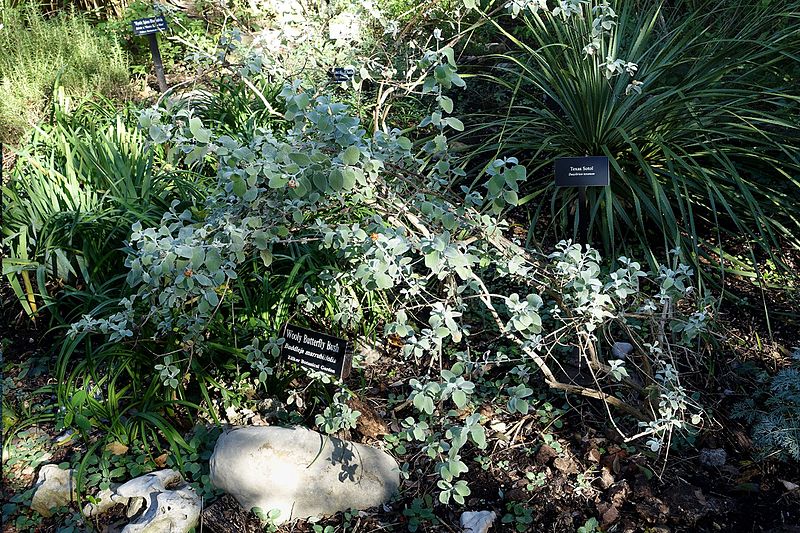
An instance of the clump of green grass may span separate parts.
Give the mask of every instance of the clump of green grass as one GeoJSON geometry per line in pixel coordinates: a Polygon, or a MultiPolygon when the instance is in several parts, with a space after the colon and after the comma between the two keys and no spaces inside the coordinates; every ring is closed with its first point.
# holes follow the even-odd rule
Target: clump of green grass
{"type": "Polygon", "coordinates": [[[83,16],[73,11],[60,13],[50,18],[45,18],[34,3],[28,2],[12,7],[10,0],[0,0],[0,93],[4,95],[0,100],[0,142],[16,144],[27,129],[46,116],[47,104],[57,79],[69,97],[79,100],[97,92],[110,96],[118,96],[129,86],[128,58],[118,42],[96,30],[83,16]]]}

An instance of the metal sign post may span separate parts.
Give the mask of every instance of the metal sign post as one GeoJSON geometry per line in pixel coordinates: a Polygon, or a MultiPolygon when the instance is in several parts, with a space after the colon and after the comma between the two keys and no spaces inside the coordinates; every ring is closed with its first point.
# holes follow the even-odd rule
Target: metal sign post
{"type": "Polygon", "coordinates": [[[167,91],[168,87],[166,82],[162,59],[160,53],[158,42],[157,34],[168,29],[167,23],[164,16],[158,16],[149,18],[139,19],[132,21],[132,28],[135,36],[147,36],[149,40],[149,44],[155,68],[155,70],[160,92],[163,93],[167,91]]]}

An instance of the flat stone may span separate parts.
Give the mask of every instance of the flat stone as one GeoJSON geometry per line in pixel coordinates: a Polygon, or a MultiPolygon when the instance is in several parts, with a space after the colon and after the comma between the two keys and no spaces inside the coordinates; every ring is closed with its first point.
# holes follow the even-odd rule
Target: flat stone
{"type": "Polygon", "coordinates": [[[228,494],[224,494],[210,505],[205,507],[202,513],[203,528],[205,533],[262,533],[263,529],[258,518],[241,507],[234,497],[228,494]]]}
{"type": "Polygon", "coordinates": [[[487,533],[491,527],[496,518],[496,514],[491,511],[480,511],[478,512],[464,512],[460,518],[460,524],[463,530],[463,533],[487,533]]]}
{"type": "Polygon", "coordinates": [[[535,457],[536,462],[541,465],[547,464],[554,458],[558,457],[558,454],[553,448],[546,444],[543,444],[538,451],[535,457]]]}
{"type": "Polygon", "coordinates": [[[379,436],[388,434],[389,430],[388,426],[379,413],[368,403],[358,398],[354,397],[348,400],[348,406],[352,409],[360,412],[360,414],[356,422],[356,427],[357,431],[366,437],[371,438],[376,438],[379,436]]]}
{"type": "Polygon", "coordinates": [[[286,428],[261,426],[235,429],[220,436],[210,460],[210,479],[216,487],[234,496],[244,510],[259,508],[266,514],[274,510],[281,511],[274,523],[281,523],[297,518],[319,517],[350,509],[365,509],[377,506],[389,500],[399,487],[399,468],[395,460],[387,453],[376,448],[341,440],[301,427],[286,428]]]}
{"type": "Polygon", "coordinates": [[[54,464],[42,465],[39,473],[34,494],[32,498],[31,508],[44,517],[52,516],[52,509],[65,506],[75,499],[76,493],[74,482],[74,471],[70,469],[62,469],[54,464]]]}

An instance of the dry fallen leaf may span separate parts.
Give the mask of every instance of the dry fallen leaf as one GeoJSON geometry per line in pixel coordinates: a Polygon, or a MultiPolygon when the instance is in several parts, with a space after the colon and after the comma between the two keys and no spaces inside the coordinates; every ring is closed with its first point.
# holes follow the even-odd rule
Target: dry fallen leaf
{"type": "Polygon", "coordinates": [[[589,450],[587,458],[589,460],[596,463],[599,463],[601,458],[601,454],[599,450],[597,448],[593,448],[589,450]]]}
{"type": "Polygon", "coordinates": [[[106,450],[110,452],[111,454],[116,456],[123,455],[128,452],[129,447],[117,441],[114,441],[106,446],[106,450]]]}
{"type": "Polygon", "coordinates": [[[507,430],[507,425],[505,422],[499,421],[493,421],[490,425],[490,427],[493,431],[501,433],[505,433],[507,430]]]}
{"type": "Polygon", "coordinates": [[[369,438],[375,438],[381,435],[385,435],[389,433],[389,429],[386,423],[377,411],[371,406],[365,402],[357,398],[352,398],[347,402],[351,408],[360,412],[361,414],[357,420],[357,430],[363,435],[369,438]]]}
{"type": "Polygon", "coordinates": [[[163,453],[163,454],[155,458],[154,461],[157,467],[162,468],[166,465],[166,461],[168,457],[168,453],[163,453]]]}

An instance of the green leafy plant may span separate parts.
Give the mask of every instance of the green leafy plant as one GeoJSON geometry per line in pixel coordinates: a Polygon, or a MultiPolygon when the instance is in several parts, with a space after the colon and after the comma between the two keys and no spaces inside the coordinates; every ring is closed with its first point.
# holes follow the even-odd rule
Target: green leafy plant
{"type": "Polygon", "coordinates": [[[523,385],[518,385],[509,389],[508,392],[510,398],[507,404],[508,410],[512,413],[517,412],[521,414],[527,414],[529,407],[528,397],[533,393],[533,390],[523,385]]]}
{"type": "Polygon", "coordinates": [[[509,501],[506,505],[506,512],[501,519],[501,523],[510,525],[516,531],[520,532],[529,531],[530,528],[534,521],[533,514],[533,510],[519,502],[509,501]]]}
{"type": "Polygon", "coordinates": [[[35,529],[41,525],[42,519],[40,515],[29,508],[35,489],[30,487],[30,489],[16,493],[2,506],[2,518],[4,524],[12,524],[19,531],[35,529]]]}
{"type": "Polygon", "coordinates": [[[346,400],[350,395],[342,392],[334,394],[332,403],[325,408],[322,414],[317,415],[315,419],[317,426],[321,428],[325,433],[332,434],[342,430],[354,429],[356,426],[356,421],[360,414],[360,412],[351,408],[347,405],[346,400]]]}
{"type": "Polygon", "coordinates": [[[577,533],[595,533],[603,531],[599,526],[598,520],[594,517],[590,517],[582,526],[578,528],[577,533]]]}
{"type": "Polygon", "coordinates": [[[250,510],[262,521],[263,531],[267,533],[274,533],[278,531],[278,526],[274,523],[279,517],[281,513],[279,509],[273,509],[268,512],[263,511],[260,507],[255,507],[250,510]]]}
{"type": "MultiPolygon", "coordinates": [[[[412,141],[396,129],[369,134],[345,105],[296,81],[281,90],[283,120],[235,138],[202,119],[191,106],[173,106],[163,102],[140,113],[139,124],[155,150],[164,150],[166,163],[190,173],[214,172],[216,181],[202,210],[173,202],[158,224],[133,223],[125,259],[129,295],[95,314],[87,314],[71,326],[72,351],[101,343],[101,353],[133,353],[160,366],[145,376],[146,407],[129,418],[95,415],[97,420],[125,421],[119,434],[132,431],[130,421],[150,423],[176,447],[188,448],[161,413],[192,413],[202,405],[213,405],[208,391],[216,390],[235,403],[221,376],[249,362],[255,383],[287,399],[297,420],[308,396],[315,406],[335,379],[278,362],[281,323],[301,310],[306,320],[347,336],[365,322],[401,339],[401,357],[442,369],[410,380],[407,404],[416,411],[402,420],[400,432],[387,440],[396,451],[419,449],[416,461],[436,471],[439,503],[462,503],[468,494],[466,453],[487,447],[476,383],[480,375],[468,318],[480,314],[501,345],[495,362],[517,368],[498,388],[510,383],[510,414],[529,412],[534,403],[525,377],[538,372],[550,388],[601,400],[638,419],[642,430],[631,438],[649,438],[659,446],[702,420],[700,406],[681,385],[676,365],[688,358],[705,329],[704,320],[684,330],[687,309],[706,305],[692,299],[691,270],[677,261],[645,273],[637,262],[623,257],[607,272],[596,249],[561,241],[551,254],[525,249],[504,237],[504,210],[516,203],[510,194],[490,198],[469,187],[454,195],[451,184],[464,177],[453,165],[446,135],[462,127],[449,116],[443,87],[462,85],[450,50],[437,44],[437,50],[426,52],[418,65],[426,74],[419,83],[437,104],[419,126],[435,133],[414,154],[412,141]],[[637,379],[613,380],[608,352],[597,338],[616,329],[625,331],[637,345],[637,379]],[[593,385],[577,384],[560,372],[561,346],[573,346],[593,376],[593,385]]],[[[353,426],[354,415],[339,401],[318,411],[317,423],[329,432],[353,426]]],[[[118,373],[85,373],[78,379],[61,380],[87,391],[86,406],[94,406],[95,383],[112,384],[118,373]]],[[[508,189],[523,175],[514,159],[496,159],[490,162],[508,189]]]]}
{"type": "Polygon", "coordinates": [[[532,491],[545,485],[547,481],[547,477],[545,472],[526,472],[525,475],[529,482],[526,486],[526,490],[532,491]]]}
{"type": "Polygon", "coordinates": [[[438,517],[433,513],[432,500],[431,496],[426,494],[423,498],[414,498],[410,507],[408,506],[403,510],[403,514],[408,520],[408,531],[412,532],[416,532],[423,524],[428,523],[437,524],[439,521],[438,517]]]}

